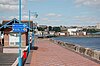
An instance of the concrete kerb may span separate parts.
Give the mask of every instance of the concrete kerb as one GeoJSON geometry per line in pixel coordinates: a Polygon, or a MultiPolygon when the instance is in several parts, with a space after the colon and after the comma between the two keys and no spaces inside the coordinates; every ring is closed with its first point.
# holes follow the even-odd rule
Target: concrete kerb
{"type": "Polygon", "coordinates": [[[29,53],[25,63],[24,62],[24,66],[30,66],[32,54],[33,51],[31,49],[30,53],[29,53]]]}
{"type": "Polygon", "coordinates": [[[16,60],[11,66],[17,66],[18,64],[18,57],[16,60]]]}

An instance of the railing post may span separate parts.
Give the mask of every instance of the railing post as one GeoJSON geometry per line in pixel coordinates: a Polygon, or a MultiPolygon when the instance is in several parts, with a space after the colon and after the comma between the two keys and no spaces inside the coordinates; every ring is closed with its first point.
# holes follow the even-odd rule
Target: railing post
{"type": "Polygon", "coordinates": [[[29,11],[29,27],[28,38],[28,52],[30,52],[30,9],[29,11]]]}
{"type": "Polygon", "coordinates": [[[34,30],[32,33],[32,48],[34,48],[34,30]]]}

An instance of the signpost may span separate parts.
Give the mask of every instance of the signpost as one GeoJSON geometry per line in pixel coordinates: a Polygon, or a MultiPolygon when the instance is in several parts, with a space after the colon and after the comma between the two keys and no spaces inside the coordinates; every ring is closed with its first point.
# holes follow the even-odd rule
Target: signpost
{"type": "Polygon", "coordinates": [[[19,64],[17,65],[22,66],[22,65],[21,52],[21,33],[23,32],[27,32],[27,25],[25,24],[20,23],[18,24],[13,24],[12,26],[13,32],[18,32],[19,34],[19,41],[20,39],[19,46],[19,64]]]}
{"type": "Polygon", "coordinates": [[[27,32],[27,25],[25,24],[14,24],[12,25],[13,31],[14,32],[27,32]]]}

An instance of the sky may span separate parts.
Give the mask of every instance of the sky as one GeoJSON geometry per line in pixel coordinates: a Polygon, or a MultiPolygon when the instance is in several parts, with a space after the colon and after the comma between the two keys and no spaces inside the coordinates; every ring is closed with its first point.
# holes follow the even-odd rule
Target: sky
{"type": "MultiPolygon", "coordinates": [[[[35,21],[34,22],[39,24],[40,25],[56,26],[94,26],[98,23],[100,23],[100,0],[22,0],[22,20],[28,20],[28,13],[30,9],[31,13],[31,20],[35,21]],[[38,18],[35,18],[34,14],[35,14],[36,11],[38,14],[38,18]]],[[[12,20],[10,19],[17,18],[18,20],[19,12],[18,8],[19,4],[19,0],[0,0],[0,22],[1,24],[3,20],[12,20]]]]}

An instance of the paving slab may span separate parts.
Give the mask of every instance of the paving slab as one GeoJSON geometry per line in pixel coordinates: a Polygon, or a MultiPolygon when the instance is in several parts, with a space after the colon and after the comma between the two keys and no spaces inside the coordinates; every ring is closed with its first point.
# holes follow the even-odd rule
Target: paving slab
{"type": "Polygon", "coordinates": [[[18,54],[14,53],[0,53],[0,66],[10,66],[14,63],[18,56],[18,54]]]}
{"type": "Polygon", "coordinates": [[[37,50],[33,50],[33,53],[32,54],[30,66],[100,66],[100,64],[88,59],[89,58],[84,57],[81,55],[71,51],[62,47],[51,42],[47,39],[39,39],[35,40],[35,46],[39,47],[38,48],[37,50]]]}

